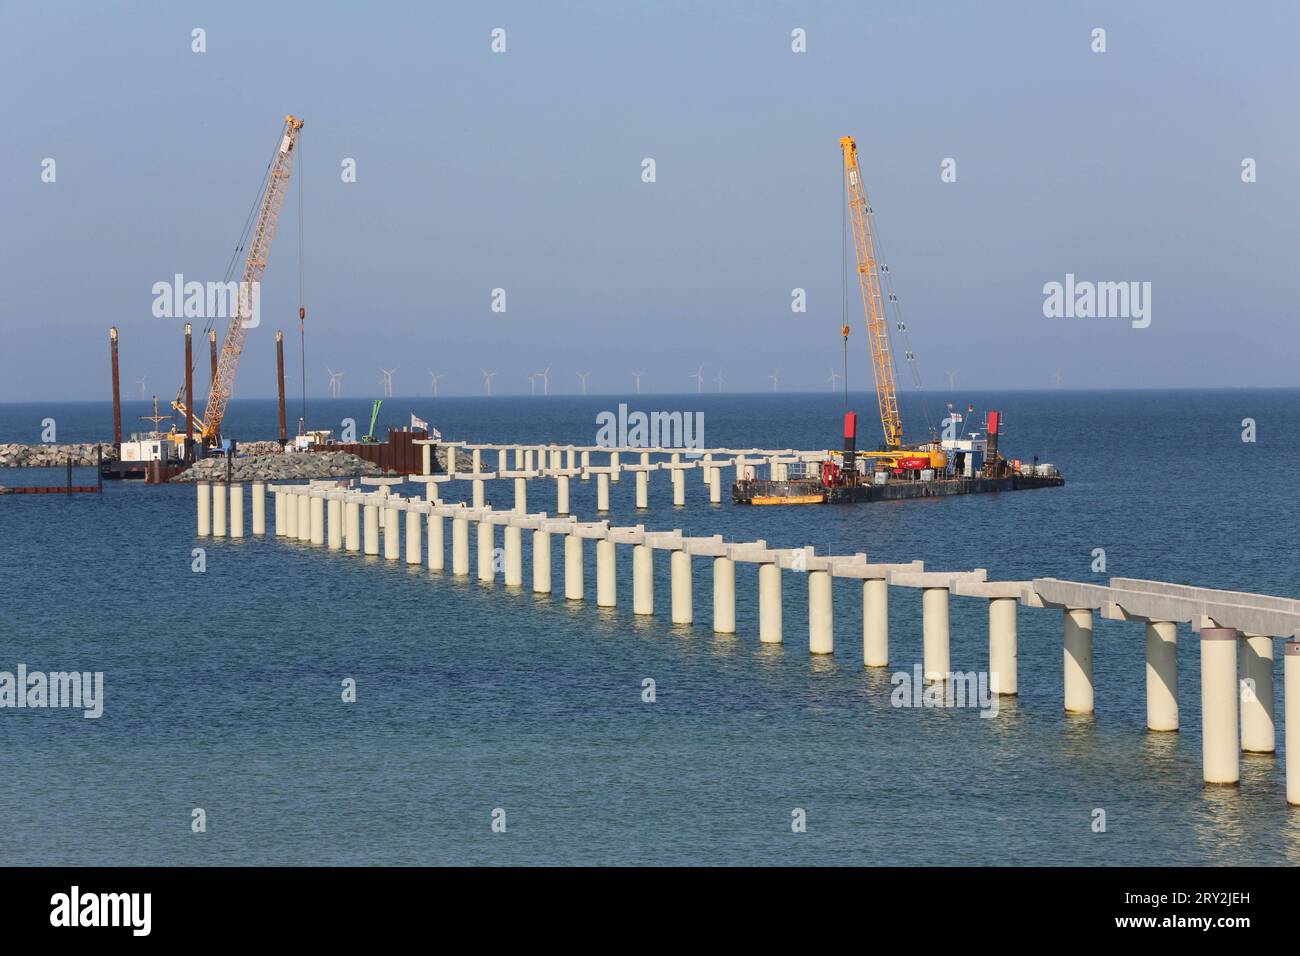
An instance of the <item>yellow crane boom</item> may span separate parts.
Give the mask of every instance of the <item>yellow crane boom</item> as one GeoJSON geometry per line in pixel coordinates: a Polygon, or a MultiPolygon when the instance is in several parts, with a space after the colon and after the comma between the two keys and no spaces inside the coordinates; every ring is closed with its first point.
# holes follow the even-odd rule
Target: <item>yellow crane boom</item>
{"type": "MultiPolygon", "coordinates": [[[[248,247],[240,290],[251,290],[260,282],[265,271],[292,170],[294,152],[303,121],[289,114],[285,119],[282,136],[267,177],[248,247]]],[[[198,432],[205,444],[212,444],[217,439],[233,390],[247,326],[249,302],[240,296],[227,325],[220,355],[202,419],[195,422],[198,432]]]]}
{"type": "Polygon", "coordinates": [[[876,391],[886,448],[890,450],[900,449],[903,441],[902,427],[896,388],[895,368],[883,300],[870,211],[860,170],[855,140],[849,135],[839,139],[843,157],[844,175],[850,227],[856,252],[858,280],[864,307],[876,391]]]}

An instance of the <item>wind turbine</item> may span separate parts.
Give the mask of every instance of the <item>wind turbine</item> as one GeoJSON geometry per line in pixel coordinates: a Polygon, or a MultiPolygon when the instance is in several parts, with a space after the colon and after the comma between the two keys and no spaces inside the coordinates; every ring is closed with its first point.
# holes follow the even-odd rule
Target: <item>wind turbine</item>
{"type": "Polygon", "coordinates": [[[147,376],[147,372],[146,375],[141,377],[139,380],[136,380],[140,387],[141,400],[146,400],[146,391],[145,384],[147,376]]]}
{"type": "Polygon", "coordinates": [[[530,395],[536,395],[535,389],[537,374],[539,373],[531,373],[527,376],[530,386],[530,395]]]}
{"type": "Polygon", "coordinates": [[[591,372],[577,372],[576,375],[580,378],[581,382],[582,394],[587,395],[587,379],[590,373],[591,372]]]}
{"type": "Polygon", "coordinates": [[[1054,378],[1055,385],[1059,388],[1062,384],[1062,375],[1061,370],[1058,369],[1055,373],[1054,378]]]}
{"type": "Polygon", "coordinates": [[[485,370],[481,369],[482,375],[483,373],[486,394],[490,396],[492,394],[491,385],[492,377],[496,375],[497,371],[488,372],[485,370]]]}
{"type": "Polygon", "coordinates": [[[724,379],[723,376],[723,371],[720,367],[718,374],[714,380],[718,386],[717,390],[720,394],[723,390],[724,379]]]}
{"type": "Polygon", "coordinates": [[[777,369],[767,376],[773,381],[773,392],[778,391],[779,377],[779,369],[777,369]]]}
{"type": "Polygon", "coordinates": [[[947,372],[949,380],[949,386],[950,390],[955,388],[955,370],[951,370],[947,372]]]}
{"type": "Polygon", "coordinates": [[[431,377],[431,381],[433,396],[437,397],[439,393],[438,388],[438,382],[445,375],[436,373],[431,370],[429,372],[431,377]]]}
{"type": "Polygon", "coordinates": [[[536,376],[540,376],[543,381],[543,396],[549,395],[549,366],[542,371],[535,373],[536,376]]]}
{"type": "Polygon", "coordinates": [[[393,397],[393,383],[392,379],[393,375],[401,366],[397,366],[392,369],[385,369],[381,368],[382,378],[382,383],[385,397],[393,397]]]}
{"type": "Polygon", "coordinates": [[[688,377],[693,378],[697,381],[697,393],[702,392],[703,380],[704,382],[703,373],[703,365],[701,365],[695,373],[688,377]]]}
{"type": "Polygon", "coordinates": [[[633,370],[632,374],[635,380],[635,393],[639,396],[641,393],[641,378],[644,373],[644,370],[640,371],[633,370]]]}
{"type": "Polygon", "coordinates": [[[835,369],[833,365],[830,368],[830,373],[829,380],[832,392],[836,391],[836,387],[838,380],[841,376],[835,369]]]}
{"type": "Polygon", "coordinates": [[[329,387],[332,398],[339,398],[341,390],[341,379],[345,372],[341,371],[337,372],[326,366],[329,377],[329,387]]]}

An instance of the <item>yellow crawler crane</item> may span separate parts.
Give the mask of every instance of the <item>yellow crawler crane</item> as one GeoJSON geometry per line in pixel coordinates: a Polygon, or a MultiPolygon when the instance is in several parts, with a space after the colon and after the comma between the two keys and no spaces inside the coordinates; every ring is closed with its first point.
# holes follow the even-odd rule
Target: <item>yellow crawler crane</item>
{"type": "MultiPolygon", "coordinates": [[[[272,161],[258,205],[257,218],[250,235],[240,290],[251,290],[260,282],[265,271],[292,170],[294,152],[303,121],[289,114],[285,119],[279,146],[272,161]]],[[[228,404],[232,395],[247,328],[249,302],[241,294],[228,322],[219,359],[202,419],[195,417],[195,428],[204,445],[212,445],[217,441],[228,404]]],[[[190,413],[179,396],[172,406],[184,414],[190,413]]]]}
{"type": "Polygon", "coordinates": [[[871,215],[860,170],[855,140],[849,135],[839,139],[842,150],[849,222],[857,258],[857,274],[865,312],[875,386],[886,449],[892,451],[902,448],[903,436],[896,388],[895,367],[882,295],[879,270],[871,224],[871,215]]]}

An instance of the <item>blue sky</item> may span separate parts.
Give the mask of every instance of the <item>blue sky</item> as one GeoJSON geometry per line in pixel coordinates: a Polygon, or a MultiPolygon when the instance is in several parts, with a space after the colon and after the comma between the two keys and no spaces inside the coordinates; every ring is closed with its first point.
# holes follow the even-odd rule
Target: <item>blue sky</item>
{"type": "MultiPolygon", "coordinates": [[[[585,370],[592,392],[629,392],[637,368],[646,392],[690,392],[695,367],[724,372],[728,391],[767,390],[775,368],[784,390],[821,389],[840,358],[841,197],[839,135],[853,134],[925,382],[974,387],[1081,387],[1295,385],[1300,283],[1294,264],[1300,225],[1299,8],[1289,3],[536,3],[1,3],[0,87],[7,91],[0,151],[0,323],[0,400],[107,398],[107,326],[122,329],[123,376],[168,397],[180,382],[180,320],[153,317],[151,285],[174,275],[220,280],[285,113],[305,118],[299,167],[304,199],[309,392],[327,393],[326,364],[344,371],[344,395],[378,394],[379,368],[397,366],[397,392],[427,395],[433,368],[445,394],[479,394],[486,366],[498,392],[528,392],[527,375],[549,365],[552,391],[574,393],[585,370]],[[1043,286],[1065,277],[1152,283],[1152,323],[1043,317],[1043,286]],[[807,289],[808,313],[791,313],[792,288],[807,289]],[[494,287],[507,289],[507,313],[489,311],[494,287]],[[790,52],[793,28],[807,30],[807,53],[790,52]],[[506,29],[507,53],[490,52],[494,27],[506,29]],[[1242,158],[1256,160],[1258,182],[1241,182],[1242,158]],[[342,159],[356,159],[357,183],[341,182],[342,159]],[[940,163],[955,158],[957,182],[940,182],[940,163]],[[1093,28],[1106,29],[1107,52],[1090,51],[1093,28]],[[191,52],[193,28],[206,30],[207,53],[191,52]],[[41,182],[43,158],[56,159],[57,182],[41,182]],[[655,159],[657,182],[641,182],[642,158],[655,159]]],[[[274,329],[291,329],[290,390],[297,391],[298,189],[293,183],[262,290],[262,326],[249,333],[236,396],[274,394],[274,329]]],[[[851,377],[860,389],[869,377],[861,303],[851,288],[851,377]]]]}

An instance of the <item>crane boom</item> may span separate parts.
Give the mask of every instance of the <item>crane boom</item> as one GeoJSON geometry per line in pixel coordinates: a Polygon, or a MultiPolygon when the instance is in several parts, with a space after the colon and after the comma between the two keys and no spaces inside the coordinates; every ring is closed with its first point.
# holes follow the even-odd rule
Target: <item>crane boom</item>
{"type": "Polygon", "coordinates": [[[902,446],[903,436],[896,388],[895,367],[884,306],[870,212],[860,170],[855,140],[849,135],[839,139],[843,157],[845,184],[850,226],[856,251],[858,280],[864,306],[875,385],[886,449],[895,450],[902,446]]]}
{"type": "MultiPolygon", "coordinates": [[[[261,280],[265,270],[292,169],[294,151],[303,121],[289,114],[285,119],[281,141],[273,160],[259,204],[257,219],[251,235],[240,290],[252,290],[261,280]]],[[[248,302],[241,297],[228,323],[219,360],[203,416],[200,432],[205,444],[212,444],[217,438],[232,393],[245,338],[248,302]]]]}

